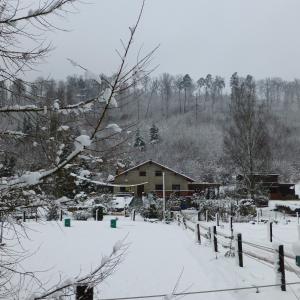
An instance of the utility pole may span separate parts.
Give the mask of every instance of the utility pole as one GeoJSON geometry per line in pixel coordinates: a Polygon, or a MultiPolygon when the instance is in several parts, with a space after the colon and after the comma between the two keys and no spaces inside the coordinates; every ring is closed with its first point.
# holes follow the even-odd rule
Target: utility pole
{"type": "Polygon", "coordinates": [[[163,219],[165,222],[166,212],[166,206],[165,191],[165,172],[161,173],[163,174],[163,219]]]}

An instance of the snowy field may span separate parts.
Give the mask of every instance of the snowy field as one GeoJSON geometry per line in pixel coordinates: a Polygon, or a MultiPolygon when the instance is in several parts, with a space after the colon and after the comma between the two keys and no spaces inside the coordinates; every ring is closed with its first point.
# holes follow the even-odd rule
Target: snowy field
{"type": "MultiPolygon", "coordinates": [[[[135,223],[128,218],[119,218],[117,230],[109,227],[111,217],[107,216],[103,222],[87,221],[72,221],[72,228],[64,228],[60,222],[46,222],[42,224],[33,222],[27,223],[29,239],[24,237],[21,242],[24,249],[36,252],[23,263],[26,270],[40,270],[39,278],[47,283],[44,287],[49,287],[56,283],[88,272],[98,265],[102,257],[110,253],[114,244],[125,237],[129,247],[123,262],[119,266],[114,274],[98,287],[95,299],[172,293],[177,280],[183,269],[183,273],[175,292],[209,290],[241,287],[275,283],[275,274],[272,266],[244,257],[245,267],[240,269],[236,264],[234,258],[225,258],[221,250],[217,257],[212,249],[212,245],[207,241],[203,241],[202,245],[196,244],[193,233],[175,224],[149,223],[138,219],[135,223]]],[[[221,300],[238,299],[295,299],[294,293],[300,294],[300,286],[295,285],[288,288],[288,292],[281,292],[278,287],[263,289],[258,293],[254,290],[194,295],[185,296],[188,299],[217,299],[221,300]]],[[[252,239],[258,235],[261,242],[267,239],[265,225],[257,225],[239,224],[239,229],[247,234],[247,238],[252,239]]],[[[291,242],[296,235],[295,224],[279,227],[276,235],[287,242],[291,242]],[[286,232],[291,232],[287,236],[286,232]]],[[[287,282],[300,281],[298,277],[294,274],[287,272],[287,282]]]]}

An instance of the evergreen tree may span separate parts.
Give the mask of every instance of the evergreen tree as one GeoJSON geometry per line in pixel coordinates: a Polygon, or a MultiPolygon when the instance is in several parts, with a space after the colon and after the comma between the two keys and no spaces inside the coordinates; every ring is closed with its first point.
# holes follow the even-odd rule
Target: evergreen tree
{"type": "Polygon", "coordinates": [[[143,139],[140,134],[140,132],[141,131],[137,130],[135,139],[134,146],[135,147],[140,149],[140,151],[144,151],[145,149],[146,144],[145,143],[143,139]]]}
{"type": "Polygon", "coordinates": [[[151,144],[158,143],[159,141],[159,130],[157,126],[153,123],[151,128],[150,129],[150,142],[151,144]]]}

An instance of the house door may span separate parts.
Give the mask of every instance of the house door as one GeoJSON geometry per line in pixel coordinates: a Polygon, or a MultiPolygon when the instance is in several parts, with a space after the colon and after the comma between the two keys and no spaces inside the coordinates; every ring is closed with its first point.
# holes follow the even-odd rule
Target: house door
{"type": "Polygon", "coordinates": [[[144,192],[144,185],[140,185],[138,186],[137,187],[137,197],[140,197],[141,198],[144,192]]]}

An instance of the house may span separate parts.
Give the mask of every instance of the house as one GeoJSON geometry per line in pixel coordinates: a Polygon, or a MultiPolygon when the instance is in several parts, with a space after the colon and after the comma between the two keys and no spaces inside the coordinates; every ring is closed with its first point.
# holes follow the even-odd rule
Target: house
{"type": "Polygon", "coordinates": [[[125,185],[123,186],[113,188],[115,193],[120,192],[133,192],[137,197],[141,197],[143,193],[155,192],[158,196],[162,196],[163,190],[163,171],[165,175],[165,190],[167,198],[172,192],[180,192],[180,195],[184,195],[188,194],[188,184],[194,182],[192,178],[154,161],[148,160],[132,168],[126,170],[120,173],[115,176],[114,184],[121,185],[125,185]],[[136,185],[139,184],[143,184],[136,186],[130,187],[126,187],[126,185],[136,185]]]}
{"type": "MultiPolygon", "coordinates": [[[[260,174],[254,174],[252,175],[253,179],[256,184],[259,184],[268,192],[270,201],[271,200],[294,200],[298,199],[298,197],[295,192],[295,184],[293,183],[283,183],[279,182],[279,174],[264,174],[258,173],[260,174]]],[[[243,179],[243,175],[238,175],[237,179],[240,181],[243,179]]]]}
{"type": "Polygon", "coordinates": [[[165,194],[167,199],[172,193],[182,196],[191,196],[196,192],[201,190],[202,191],[209,188],[215,188],[214,184],[196,183],[194,179],[184,174],[178,172],[166,166],[152,160],[148,160],[132,168],[122,171],[115,176],[114,184],[121,186],[114,187],[114,193],[125,192],[133,192],[137,197],[141,197],[144,193],[146,194],[152,192],[156,193],[158,197],[163,197],[163,172],[165,175],[165,194]],[[131,187],[128,185],[138,185],[131,187]]]}

